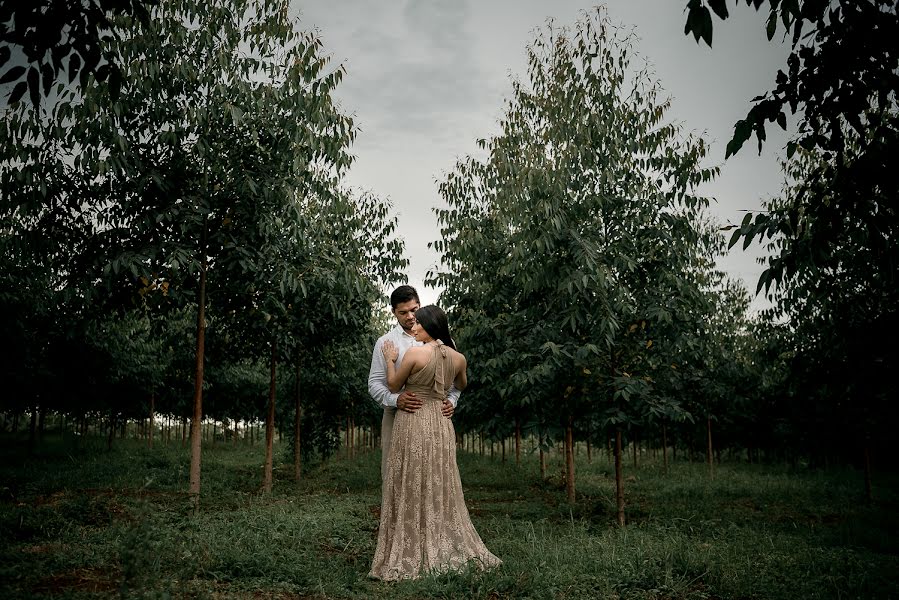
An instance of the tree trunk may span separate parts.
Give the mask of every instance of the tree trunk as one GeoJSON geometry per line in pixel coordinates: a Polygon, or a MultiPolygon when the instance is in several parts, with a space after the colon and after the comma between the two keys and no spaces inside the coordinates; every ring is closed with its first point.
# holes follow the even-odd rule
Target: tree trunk
{"type": "Polygon", "coordinates": [[[863,456],[864,464],[864,476],[865,496],[866,500],[869,504],[873,502],[872,482],[870,460],[870,454],[869,445],[866,439],[864,446],[864,452],[863,456]]]}
{"type": "Polygon", "coordinates": [[[350,437],[350,418],[346,416],[344,427],[344,444],[345,454],[347,458],[351,458],[350,437]]]}
{"type": "Polygon", "coordinates": [[[710,413],[707,417],[707,460],[709,468],[709,474],[711,478],[714,478],[714,471],[713,448],[712,435],[711,418],[710,413]]]}
{"type": "Polygon", "coordinates": [[[501,461],[504,465],[505,464],[506,458],[506,437],[503,437],[501,443],[502,456],[501,461]]]}
{"type": "Polygon", "coordinates": [[[44,437],[45,429],[45,416],[46,412],[45,408],[42,403],[38,409],[38,440],[42,442],[44,437]]]}
{"type": "Polygon", "coordinates": [[[664,471],[667,475],[668,471],[668,456],[667,451],[668,447],[667,438],[667,428],[665,424],[662,425],[663,449],[663,453],[664,471]]]}
{"type": "Polygon", "coordinates": [[[575,480],[573,446],[573,419],[569,416],[566,429],[565,440],[566,470],[566,490],[568,502],[573,504],[575,501],[575,480]]]}
{"type": "Polygon", "coordinates": [[[521,451],[521,430],[520,419],[516,415],[515,422],[515,446],[516,466],[520,466],[521,451]]]}
{"type": "Polygon", "coordinates": [[[633,446],[633,463],[635,471],[638,467],[638,436],[636,431],[634,431],[632,444],[633,446]]]}
{"type": "Polygon", "coordinates": [[[266,448],[264,472],[263,489],[263,493],[270,493],[272,489],[273,453],[274,428],[275,406],[276,380],[276,353],[277,351],[276,342],[273,338],[271,346],[270,369],[270,383],[266,424],[266,448]]]}
{"type": "Polygon", "coordinates": [[[620,427],[616,429],[615,460],[616,493],[617,517],[619,526],[624,527],[625,522],[623,486],[622,469],[622,462],[621,458],[622,450],[621,430],[620,427]]]}
{"type": "Polygon", "coordinates": [[[191,451],[189,492],[195,510],[199,509],[200,488],[201,480],[201,462],[202,389],[204,377],[205,337],[206,275],[207,268],[206,259],[206,227],[205,222],[201,245],[202,261],[198,294],[197,333],[197,343],[195,359],[195,381],[190,441],[191,451]]]}
{"type": "Polygon", "coordinates": [[[295,390],[295,418],[294,423],[295,427],[294,434],[294,470],[295,480],[299,481],[301,477],[301,399],[300,390],[301,364],[298,357],[296,364],[295,390]]]}
{"type": "Polygon", "coordinates": [[[37,406],[32,406],[30,418],[29,443],[30,449],[34,447],[37,437],[37,406]]]}
{"type": "Polygon", "coordinates": [[[586,445],[587,457],[588,463],[592,463],[592,448],[590,436],[589,431],[588,432],[586,441],[586,445]]]}
{"type": "Polygon", "coordinates": [[[539,452],[540,470],[540,474],[541,480],[545,480],[546,476],[546,455],[544,451],[543,442],[543,434],[538,435],[539,452]]]}
{"type": "Polygon", "coordinates": [[[148,436],[148,446],[151,450],[153,447],[154,430],[155,408],[155,392],[151,392],[150,401],[149,427],[148,436]]]}
{"type": "Polygon", "coordinates": [[[114,411],[110,409],[109,420],[109,431],[107,441],[107,449],[110,450],[112,449],[113,441],[115,436],[116,426],[116,415],[114,411]]]}

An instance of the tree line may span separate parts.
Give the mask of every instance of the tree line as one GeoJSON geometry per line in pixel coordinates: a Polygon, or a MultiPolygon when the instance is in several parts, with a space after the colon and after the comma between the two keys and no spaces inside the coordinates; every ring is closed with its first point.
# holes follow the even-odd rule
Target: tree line
{"type": "MultiPolygon", "coordinates": [[[[4,347],[5,411],[35,415],[54,410],[76,419],[104,415],[111,436],[120,421],[163,412],[191,422],[190,493],[197,498],[200,492],[201,424],[204,418],[265,421],[267,448],[263,489],[272,488],[272,444],[279,397],[287,399],[299,425],[301,406],[315,421],[306,444],[327,454],[335,444],[336,431],[346,417],[364,418],[366,387],[357,367],[382,326],[382,286],[397,279],[406,263],[389,203],[373,194],[348,190],[343,183],[357,127],[334,103],[333,92],[344,76],[343,66],[331,66],[319,38],[288,18],[286,3],[266,0],[239,2],[183,0],[150,6],[146,20],[114,13],[116,36],[104,39],[104,53],[116,57],[117,79],[89,74],[73,85],[78,63],[74,59],[39,102],[11,101],[2,126],[2,313],[8,337],[4,347]],[[286,395],[278,386],[293,379],[286,395]]],[[[295,428],[294,444],[299,450],[301,428],[295,428]]]]}
{"type": "MultiPolygon", "coordinates": [[[[478,141],[479,153],[459,159],[438,186],[446,208],[436,210],[442,264],[428,276],[439,287],[473,374],[454,421],[462,439],[513,444],[517,461],[530,435],[545,471],[545,452],[560,442],[565,452],[568,499],[576,501],[574,449],[579,442],[614,450],[619,519],[624,522],[622,455],[627,445],[658,447],[667,466],[669,450],[706,459],[711,476],[722,453],[751,461],[851,462],[864,468],[870,497],[870,463],[889,448],[896,320],[896,172],[886,164],[896,138],[896,54],[886,42],[897,21],[887,2],[872,0],[830,9],[822,3],[770,3],[769,39],[783,23],[795,49],[773,92],[758,97],[726,150],[729,157],[754,133],[762,146],[766,121],[785,126],[786,111],[800,116],[799,134],[786,147],[784,192],[738,224],[715,223],[700,188],[717,175],[706,142],[669,118],[669,101],[634,44],[600,9],[586,12],[573,27],[546,26],[527,48],[527,76],[514,82],[496,135],[478,141]],[[759,315],[748,314],[749,294],[716,267],[716,259],[741,240],[765,240],[770,250],[758,288],[774,307],[759,315]],[[846,64],[823,59],[836,49],[867,69],[861,86],[838,87],[846,64]],[[837,89],[840,94],[811,95],[812,89],[837,89]]],[[[234,2],[181,0],[146,6],[147,15],[113,10],[102,53],[116,68],[85,68],[66,49],[37,68],[9,69],[2,80],[15,84],[2,128],[2,317],[9,342],[4,346],[5,413],[37,418],[48,410],[77,420],[104,418],[111,435],[122,421],[161,413],[191,423],[191,494],[199,495],[201,421],[265,422],[267,450],[263,488],[270,490],[274,431],[292,431],[296,477],[305,451],[331,452],[360,423],[375,424],[378,411],[366,396],[365,378],[373,340],[388,324],[379,308],[382,290],[407,267],[387,201],[342,186],[357,126],[332,101],[345,70],[329,63],[320,39],[287,19],[287,4],[268,0],[234,2]]],[[[685,32],[711,45],[712,13],[728,19],[726,3],[689,0],[685,32]]]]}
{"type": "MultiPolygon", "coordinates": [[[[763,143],[765,116],[777,105],[769,120],[785,126],[784,110],[805,103],[806,119],[786,151],[784,193],[738,225],[714,223],[706,210],[710,202],[697,191],[718,172],[707,164],[708,145],[667,117],[669,103],[644,60],[635,55],[633,36],[623,35],[599,7],[570,27],[545,26],[527,49],[528,75],[514,83],[496,135],[478,141],[481,153],[460,159],[439,185],[447,207],[437,211],[442,238],[434,243],[444,262],[429,277],[446,290],[440,300],[451,308],[461,347],[479,368],[457,413],[464,431],[500,443],[513,439],[518,462],[523,434],[537,438],[542,472],[545,451],[561,441],[565,455],[568,500],[576,500],[573,448],[578,441],[614,448],[619,522],[624,523],[622,447],[642,444],[661,449],[666,468],[669,448],[704,455],[711,476],[722,450],[748,461],[847,462],[863,467],[867,497],[871,497],[870,459],[887,451],[893,420],[891,371],[898,361],[891,339],[897,334],[895,177],[880,151],[894,142],[896,133],[895,52],[866,62],[884,79],[862,90],[870,108],[855,116],[856,104],[829,105],[802,86],[814,77],[829,79],[826,70],[803,71],[791,89],[780,72],[777,101],[761,96],[747,118],[737,124],[726,154],[737,152],[752,130],[763,143]],[[748,314],[749,294],[716,268],[716,259],[726,251],[726,230],[733,230],[729,245],[765,238],[770,252],[759,285],[774,307],[757,315],[748,314]]],[[[801,14],[795,4],[771,2],[771,13],[795,33],[793,58],[821,65],[814,51],[830,52],[836,37],[854,54],[877,53],[854,36],[860,20],[874,26],[878,40],[896,25],[896,16],[880,9],[818,11],[807,1],[801,14]],[[803,50],[802,21],[814,25],[816,37],[803,50]]],[[[711,25],[693,11],[710,12],[702,3],[689,2],[687,30],[711,44],[711,25]]],[[[726,18],[724,2],[708,4],[726,18]]]]}

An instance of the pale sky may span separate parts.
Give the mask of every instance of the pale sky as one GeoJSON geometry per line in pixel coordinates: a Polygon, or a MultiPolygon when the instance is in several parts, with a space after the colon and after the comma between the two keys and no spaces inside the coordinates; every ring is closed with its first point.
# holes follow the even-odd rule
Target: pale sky
{"type": "MultiPolygon", "coordinates": [[[[317,28],[334,63],[343,63],[348,71],[336,94],[343,111],[353,115],[361,130],[352,150],[357,158],[346,183],[372,191],[392,202],[409,260],[408,282],[418,289],[423,305],[436,302],[439,290],[424,287],[426,272],[436,266],[440,256],[426,246],[440,236],[433,208],[442,204],[436,185],[462,155],[477,153],[475,140],[496,134],[505,99],[511,96],[510,76],[526,79],[525,47],[534,39],[534,31],[552,17],[557,25],[571,25],[595,3],[570,0],[483,0],[474,3],[467,0],[293,0],[303,29],[317,28]]],[[[639,39],[635,49],[655,67],[656,77],[673,100],[669,118],[682,124],[685,130],[700,133],[712,144],[708,163],[723,166],[719,178],[699,191],[715,199],[710,212],[722,223],[740,223],[745,210],[759,209],[762,201],[780,193],[783,178],[779,164],[787,137],[776,126],[768,128],[768,141],[759,157],[753,137],[739,154],[724,163],[724,150],[735,122],[747,113],[750,99],[770,89],[789,52],[787,45],[767,42],[764,30],[765,14],[744,5],[731,6],[732,16],[727,22],[715,21],[713,50],[683,34],[685,0],[611,0],[606,3],[610,20],[633,30],[639,39]]],[[[743,280],[752,294],[762,268],[755,261],[762,251],[756,244],[744,253],[741,242],[719,264],[730,276],[743,280]]],[[[753,311],[769,305],[759,296],[753,300],[753,311]]]]}

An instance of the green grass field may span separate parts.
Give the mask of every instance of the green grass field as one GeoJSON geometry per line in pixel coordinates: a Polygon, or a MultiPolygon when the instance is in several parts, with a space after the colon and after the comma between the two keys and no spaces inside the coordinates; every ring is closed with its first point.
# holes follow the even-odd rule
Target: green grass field
{"type": "Polygon", "coordinates": [[[186,496],[188,453],[178,446],[147,449],[138,441],[122,440],[108,453],[102,440],[47,439],[31,456],[25,442],[0,437],[2,483],[0,487],[0,598],[418,598],[866,599],[899,597],[899,483],[895,475],[875,474],[875,505],[863,504],[861,474],[840,468],[825,471],[724,463],[711,481],[703,464],[676,463],[667,475],[653,462],[625,470],[628,526],[620,529],[615,523],[613,471],[605,457],[577,456],[577,505],[567,505],[557,456],[551,456],[548,481],[540,480],[535,456],[528,456],[521,466],[462,453],[458,462],[474,523],[488,547],[505,562],[495,571],[444,575],[394,585],[370,580],[366,576],[374,549],[380,497],[379,454],[371,451],[352,459],[338,457],[308,467],[302,484],[291,482],[289,464],[277,469],[275,491],[270,497],[260,494],[263,448],[221,445],[204,449],[202,511],[194,516],[186,496]]]}

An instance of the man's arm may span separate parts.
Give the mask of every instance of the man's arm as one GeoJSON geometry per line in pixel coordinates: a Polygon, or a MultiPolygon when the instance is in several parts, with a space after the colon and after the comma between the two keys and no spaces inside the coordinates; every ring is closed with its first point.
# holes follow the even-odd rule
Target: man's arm
{"type": "Polygon", "coordinates": [[[454,408],[456,408],[461,394],[461,391],[456,388],[454,383],[448,392],[448,399],[454,408]]]}
{"type": "Polygon", "coordinates": [[[381,347],[383,342],[380,339],[374,346],[368,380],[368,388],[370,396],[380,405],[386,407],[396,407],[399,394],[391,393],[387,385],[386,360],[382,354],[381,347]]]}

